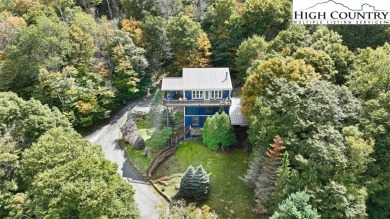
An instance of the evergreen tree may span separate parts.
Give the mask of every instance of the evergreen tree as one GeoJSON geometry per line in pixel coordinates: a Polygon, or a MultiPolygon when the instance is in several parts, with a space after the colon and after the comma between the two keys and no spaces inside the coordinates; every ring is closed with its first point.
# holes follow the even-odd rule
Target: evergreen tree
{"type": "Polygon", "coordinates": [[[203,128],[203,143],[207,145],[211,150],[216,151],[220,146],[223,148],[233,145],[236,141],[236,137],[228,115],[224,112],[220,113],[222,114],[216,113],[212,118],[207,118],[205,124],[203,128]]]}
{"type": "Polygon", "coordinates": [[[318,219],[321,217],[320,216],[317,212],[309,203],[310,196],[305,192],[297,192],[293,194],[292,194],[285,200],[280,204],[278,209],[273,215],[270,219],[318,219]]]}
{"type": "Polygon", "coordinates": [[[267,202],[273,192],[275,188],[275,183],[278,177],[277,171],[281,165],[281,152],[286,148],[282,146],[283,142],[280,136],[276,136],[273,140],[274,142],[265,154],[263,159],[261,172],[255,182],[255,195],[257,204],[256,211],[261,214],[265,214],[268,212],[267,207],[267,202]]]}
{"type": "Polygon", "coordinates": [[[198,201],[204,200],[207,199],[210,191],[210,183],[209,176],[200,164],[198,167],[196,171],[195,170],[192,166],[189,167],[186,172],[182,178],[180,185],[180,192],[184,197],[193,198],[198,201]]]}

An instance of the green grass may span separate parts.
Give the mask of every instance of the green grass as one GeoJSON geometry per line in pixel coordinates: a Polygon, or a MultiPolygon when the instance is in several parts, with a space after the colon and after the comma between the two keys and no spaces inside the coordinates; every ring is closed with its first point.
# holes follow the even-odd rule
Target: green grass
{"type": "Polygon", "coordinates": [[[145,172],[149,165],[152,160],[143,156],[143,154],[146,152],[143,149],[139,150],[136,149],[129,144],[125,143],[121,140],[121,144],[125,146],[127,150],[127,152],[131,160],[131,162],[140,172],[145,173],[145,172]]]}
{"type": "Polygon", "coordinates": [[[199,141],[186,141],[180,145],[176,154],[172,156],[159,167],[155,174],[155,179],[162,177],[185,172],[189,165],[196,167],[201,164],[210,175],[211,189],[210,196],[208,200],[200,204],[207,204],[224,218],[238,218],[245,219],[258,218],[260,217],[251,211],[255,204],[253,190],[246,185],[239,177],[243,176],[247,169],[250,155],[239,149],[233,149],[223,152],[212,152],[199,141]]]}
{"type": "Polygon", "coordinates": [[[136,122],[137,128],[140,129],[149,129],[149,127],[147,123],[147,121],[145,117],[140,117],[136,122]]]}
{"type": "Polygon", "coordinates": [[[132,147],[130,144],[123,142],[123,140],[119,140],[122,148],[126,147],[127,151],[128,154],[131,160],[131,162],[140,172],[145,173],[149,165],[154,157],[161,148],[151,145],[150,140],[145,140],[145,147],[149,147],[150,148],[152,152],[152,156],[151,158],[147,158],[143,156],[145,153],[145,149],[138,150],[132,147]]]}

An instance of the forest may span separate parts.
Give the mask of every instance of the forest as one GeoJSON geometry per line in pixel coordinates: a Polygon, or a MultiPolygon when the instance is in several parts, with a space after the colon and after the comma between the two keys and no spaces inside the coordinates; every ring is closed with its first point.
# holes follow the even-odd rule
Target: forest
{"type": "Polygon", "coordinates": [[[110,117],[114,111],[127,102],[141,97],[158,87],[162,76],[180,76],[182,67],[229,67],[236,88],[242,91],[242,111],[249,125],[248,137],[252,147],[251,161],[245,176],[240,176],[253,191],[256,203],[252,210],[263,217],[282,218],[390,218],[390,212],[390,122],[390,78],[388,62],[390,57],[390,27],[383,25],[328,25],[293,25],[291,21],[292,0],[10,0],[0,0],[0,218],[138,218],[138,212],[134,204],[134,189],[116,174],[116,166],[105,159],[101,148],[83,139],[77,131],[86,130],[101,121],[110,117]],[[67,188],[56,193],[60,186],[67,188]]]}

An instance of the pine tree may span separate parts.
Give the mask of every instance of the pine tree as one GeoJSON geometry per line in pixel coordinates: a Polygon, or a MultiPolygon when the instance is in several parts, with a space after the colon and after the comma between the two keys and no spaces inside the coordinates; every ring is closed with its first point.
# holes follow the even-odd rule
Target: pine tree
{"type": "Polygon", "coordinates": [[[189,166],[187,170],[181,180],[180,186],[180,190],[181,194],[185,197],[193,197],[194,195],[194,191],[192,186],[195,175],[195,169],[192,167],[194,166],[189,166]]]}
{"type": "Polygon", "coordinates": [[[202,166],[201,164],[197,169],[195,175],[195,181],[194,186],[196,191],[195,196],[195,200],[203,200],[207,199],[210,191],[210,183],[209,176],[202,166]]]}
{"type": "Polygon", "coordinates": [[[263,158],[262,171],[255,183],[255,195],[257,203],[256,211],[262,214],[267,213],[266,205],[268,200],[272,194],[275,188],[275,183],[278,177],[278,170],[281,165],[281,152],[286,148],[282,146],[283,142],[280,136],[276,136],[273,140],[274,142],[268,150],[263,158]]]}
{"type": "Polygon", "coordinates": [[[321,217],[320,216],[317,212],[312,206],[308,204],[310,197],[306,192],[297,192],[293,194],[292,194],[280,204],[278,209],[271,218],[272,219],[282,219],[286,218],[291,219],[298,219],[302,218],[309,219],[318,219],[321,217]]]}
{"type": "Polygon", "coordinates": [[[183,196],[189,198],[193,198],[197,201],[199,201],[207,199],[210,191],[210,183],[209,176],[200,164],[198,167],[196,171],[195,170],[192,166],[189,167],[186,172],[182,178],[180,185],[180,191],[183,196]]]}

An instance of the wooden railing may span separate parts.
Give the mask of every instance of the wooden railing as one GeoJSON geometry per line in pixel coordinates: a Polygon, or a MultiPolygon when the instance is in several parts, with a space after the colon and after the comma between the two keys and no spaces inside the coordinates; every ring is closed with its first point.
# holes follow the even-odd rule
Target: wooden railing
{"type": "Polygon", "coordinates": [[[170,146],[162,149],[159,151],[150,164],[146,171],[147,176],[150,177],[152,176],[154,172],[162,162],[166,160],[167,158],[175,153],[176,153],[178,146],[178,142],[182,140],[186,134],[190,131],[189,129],[185,129],[184,131],[174,135],[173,137],[172,135],[170,146]]]}
{"type": "Polygon", "coordinates": [[[184,100],[186,99],[180,100],[170,100],[164,99],[163,102],[164,105],[169,106],[211,106],[230,106],[231,104],[231,99],[212,100],[184,100]]]}

